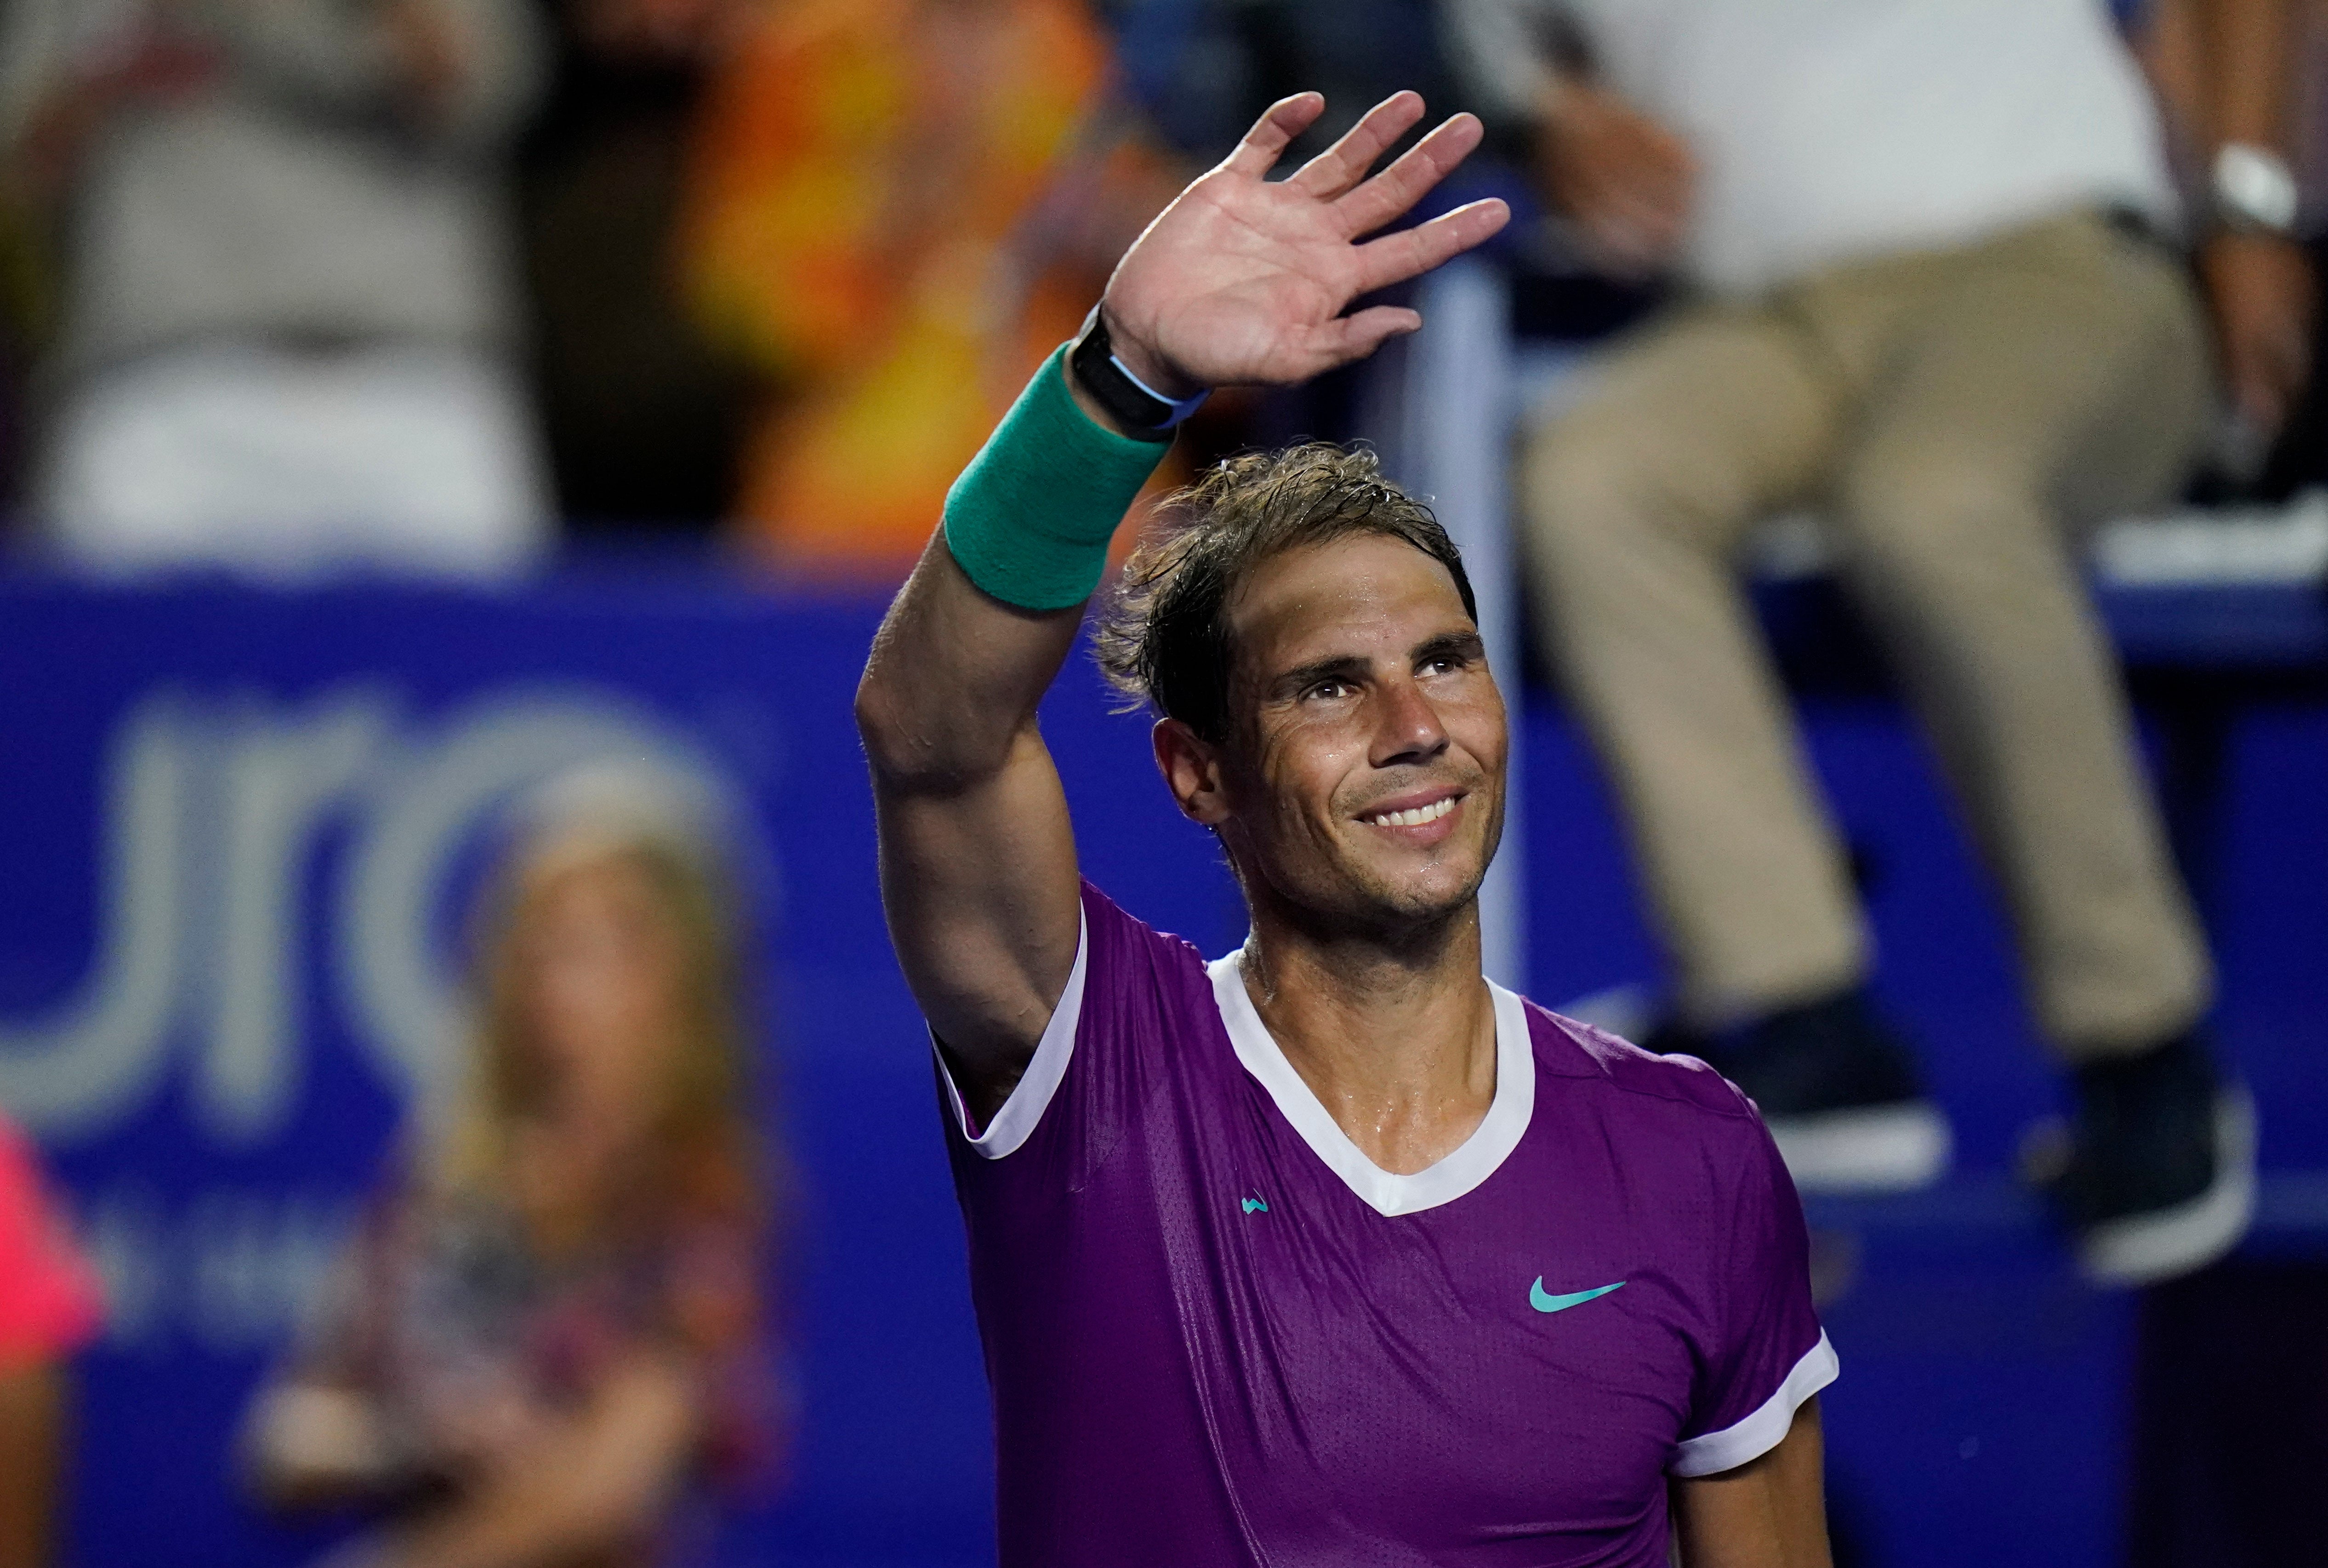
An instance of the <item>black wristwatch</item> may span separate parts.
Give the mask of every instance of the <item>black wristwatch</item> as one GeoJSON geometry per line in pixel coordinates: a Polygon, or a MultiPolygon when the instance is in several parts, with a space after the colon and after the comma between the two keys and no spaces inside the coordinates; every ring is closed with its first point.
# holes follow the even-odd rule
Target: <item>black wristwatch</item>
{"type": "Polygon", "coordinates": [[[1176,427],[1197,410],[1210,394],[1207,390],[1182,401],[1169,399],[1146,385],[1114,356],[1103,316],[1095,305],[1068,352],[1069,369],[1077,380],[1119,425],[1139,438],[1169,440],[1176,427]]]}

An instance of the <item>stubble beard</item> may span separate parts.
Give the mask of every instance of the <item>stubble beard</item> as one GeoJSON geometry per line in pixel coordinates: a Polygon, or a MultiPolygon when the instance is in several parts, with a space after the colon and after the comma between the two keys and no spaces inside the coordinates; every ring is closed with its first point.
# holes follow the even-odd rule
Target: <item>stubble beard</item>
{"type": "MultiPolygon", "coordinates": [[[[1360,940],[1402,952],[1431,948],[1443,943],[1472,910],[1500,842],[1504,814],[1498,794],[1492,817],[1478,843],[1477,862],[1453,890],[1434,894],[1403,878],[1386,876],[1342,833],[1327,840],[1337,849],[1300,869],[1271,864],[1248,841],[1240,848],[1224,836],[1224,848],[1250,909],[1257,915],[1264,902],[1290,924],[1324,940],[1360,940]]],[[[1466,812],[1481,803],[1488,792],[1475,788],[1465,795],[1466,812]]],[[[1433,880],[1427,873],[1415,882],[1433,880]]],[[[1356,832],[1374,831],[1359,824],[1356,832]]]]}

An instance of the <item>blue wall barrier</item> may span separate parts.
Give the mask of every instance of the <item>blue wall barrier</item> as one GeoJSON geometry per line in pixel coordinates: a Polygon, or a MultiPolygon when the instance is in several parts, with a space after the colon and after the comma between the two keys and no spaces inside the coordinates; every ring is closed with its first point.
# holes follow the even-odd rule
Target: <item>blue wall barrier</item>
{"type": "MultiPolygon", "coordinates": [[[[277,1524],[246,1505],[232,1481],[232,1435],[253,1381],[281,1347],[353,1204],[392,1155],[393,1129],[453,1043],[466,905],[504,807],[540,779],[593,756],[648,762],[732,805],[759,917],[767,1110],[800,1173],[783,1295],[802,1391],[798,1454],[786,1494],[729,1527],[726,1556],[746,1563],[962,1565],[991,1559],[988,1411],[923,1032],[889,957],[874,883],[869,801],[849,703],[879,606],[655,576],[564,580],[513,596],[374,587],[277,596],[212,586],[150,592],[0,584],[0,1099],[35,1131],[72,1195],[113,1296],[113,1325],[82,1362],[82,1447],[70,1532],[73,1563],[293,1564],[325,1547],[333,1526],[277,1524]]],[[[1845,1376],[1826,1403],[1838,1502],[1865,1563],[2114,1563],[2121,1514],[2130,1302],[2083,1291],[2008,1170],[2020,1126],[2051,1105],[2051,1080],[2019,1000],[2002,928],[1910,729],[1884,700],[1814,701],[1806,731],[1837,810],[1879,873],[1870,894],[1889,999],[1912,1028],[1957,1124],[1964,1171],[1940,1193],[1891,1204],[1813,1206],[1845,1376]]],[[[2327,1225],[2328,1084],[2315,1067],[2328,1038],[2328,711],[2292,702],[2248,711],[2233,727],[2207,907],[2224,955],[2223,1036],[2265,1103],[2266,1248],[2316,1249],[2327,1225]]],[[[1075,809],[1085,870],[1130,908],[1216,953],[1242,936],[1241,909],[1207,838],[1172,812],[1152,771],[1142,719],[1116,715],[1081,659],[1044,714],[1075,809]]],[[[1656,963],[1600,789],[1572,729],[1529,700],[1531,987],[1547,1003],[1655,978],[1656,963]]]]}

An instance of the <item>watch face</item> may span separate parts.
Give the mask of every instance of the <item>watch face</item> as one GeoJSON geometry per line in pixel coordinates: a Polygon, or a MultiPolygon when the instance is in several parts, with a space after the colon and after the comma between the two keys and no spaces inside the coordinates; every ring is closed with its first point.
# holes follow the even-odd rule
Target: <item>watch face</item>
{"type": "Polygon", "coordinates": [[[2219,151],[2213,169],[2212,194],[2219,215],[2233,227],[2285,234],[2293,229],[2297,216],[2299,201],[2298,188],[2286,160],[2267,149],[2243,143],[2229,143],[2219,151]]]}

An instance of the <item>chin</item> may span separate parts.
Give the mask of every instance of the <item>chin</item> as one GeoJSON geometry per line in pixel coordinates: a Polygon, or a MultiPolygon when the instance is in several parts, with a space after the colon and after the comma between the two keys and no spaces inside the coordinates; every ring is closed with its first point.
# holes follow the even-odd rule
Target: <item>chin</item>
{"type": "Polygon", "coordinates": [[[1495,845],[1468,832],[1441,845],[1429,855],[1402,852],[1356,855],[1342,868],[1354,890],[1387,912],[1395,910],[1411,919],[1424,920],[1460,910],[1474,901],[1494,856],[1495,845]]]}
{"type": "Polygon", "coordinates": [[[1350,879],[1349,901],[1370,923],[1390,927],[1430,925],[1460,914],[1474,903],[1487,870],[1484,859],[1461,868],[1441,864],[1401,873],[1367,869],[1350,879]]]}
{"type": "Polygon", "coordinates": [[[1385,912],[1413,924],[1430,924],[1460,914],[1475,904],[1482,878],[1473,878],[1455,887],[1405,890],[1396,897],[1384,900],[1385,912]]]}
{"type": "Polygon", "coordinates": [[[1250,900],[1257,896],[1277,904],[1303,923],[1394,939],[1406,933],[1420,934],[1459,916],[1473,906],[1493,854],[1493,846],[1459,840],[1442,844],[1430,855],[1392,852],[1347,840],[1306,845],[1311,853],[1282,857],[1253,852],[1259,846],[1230,840],[1225,847],[1250,900]]]}

